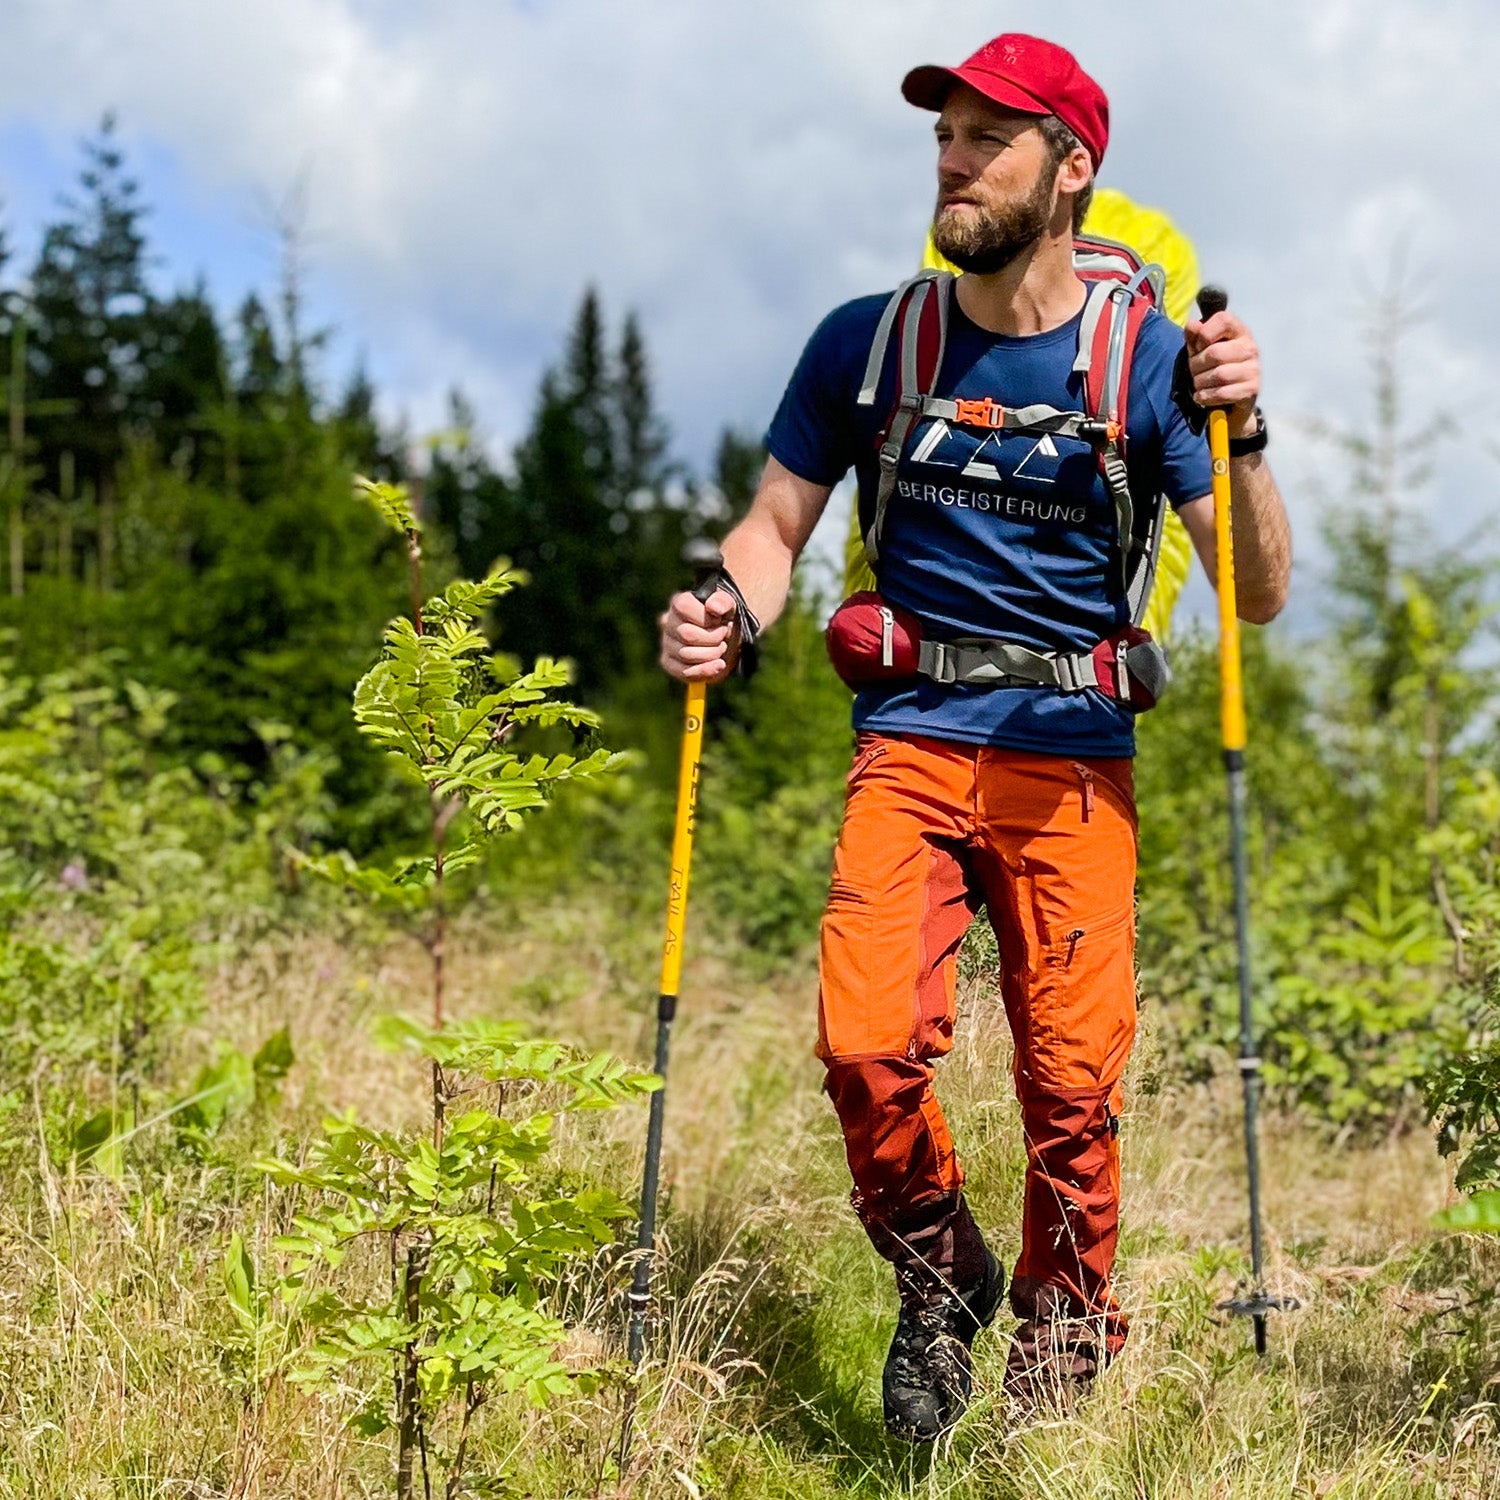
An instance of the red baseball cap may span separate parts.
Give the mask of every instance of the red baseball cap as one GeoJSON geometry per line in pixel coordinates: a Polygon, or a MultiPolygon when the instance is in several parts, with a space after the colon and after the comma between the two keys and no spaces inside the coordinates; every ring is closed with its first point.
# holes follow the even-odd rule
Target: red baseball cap
{"type": "Polygon", "coordinates": [[[928,65],[915,68],[903,79],[902,94],[911,105],[940,111],[955,82],[965,83],[999,105],[1027,114],[1056,115],[1078,137],[1098,170],[1108,142],[1109,105],[1106,95],[1066,48],[1026,34],[1010,33],[993,38],[957,68],[928,65]]]}

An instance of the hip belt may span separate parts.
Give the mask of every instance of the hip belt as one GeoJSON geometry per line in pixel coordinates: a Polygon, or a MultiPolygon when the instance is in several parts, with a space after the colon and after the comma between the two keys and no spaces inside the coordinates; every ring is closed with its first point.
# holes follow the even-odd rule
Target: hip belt
{"type": "Polygon", "coordinates": [[[1040,652],[1014,641],[972,636],[940,641],[925,638],[921,622],[908,611],[888,603],[875,591],[863,591],[848,598],[834,614],[825,633],[829,655],[838,676],[855,689],[922,676],[940,684],[979,687],[1045,687],[1071,694],[1093,689],[1135,713],[1154,707],[1171,682],[1166,650],[1146,631],[1132,624],[1083,651],[1040,652]]]}

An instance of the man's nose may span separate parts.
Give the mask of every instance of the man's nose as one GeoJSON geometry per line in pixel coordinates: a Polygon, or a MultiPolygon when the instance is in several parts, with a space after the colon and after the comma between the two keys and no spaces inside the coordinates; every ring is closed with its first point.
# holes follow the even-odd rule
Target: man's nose
{"type": "Polygon", "coordinates": [[[940,186],[946,190],[963,185],[974,177],[974,166],[971,153],[955,139],[940,146],[937,167],[940,186]]]}

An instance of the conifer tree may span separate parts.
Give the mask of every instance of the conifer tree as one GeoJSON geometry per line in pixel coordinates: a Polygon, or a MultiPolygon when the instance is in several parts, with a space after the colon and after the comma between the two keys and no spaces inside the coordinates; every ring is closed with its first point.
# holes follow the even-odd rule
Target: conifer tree
{"type": "Polygon", "coordinates": [[[743,516],[750,506],[766,462],[766,451],[760,440],[726,428],[722,433],[716,453],[714,470],[716,486],[732,518],[743,516]]]}
{"type": "MultiPolygon", "coordinates": [[[[58,455],[65,450],[75,454],[81,478],[94,484],[102,511],[111,506],[118,464],[130,426],[145,417],[139,402],[145,381],[143,344],[152,302],[146,278],[146,245],[142,223],[146,213],[135,179],[128,174],[112,116],[105,116],[97,135],[85,144],[79,196],[64,199],[65,216],[46,230],[31,280],[30,384],[37,399],[69,403],[66,409],[38,424],[46,474],[56,475],[58,455]]],[[[101,577],[107,584],[112,537],[107,516],[101,516],[99,543],[101,577]]]]}
{"type": "Polygon", "coordinates": [[[223,394],[224,342],[202,278],[193,288],[152,306],[143,331],[145,343],[140,404],[154,450],[186,475],[223,477],[222,452],[214,452],[215,466],[209,470],[205,442],[213,437],[202,418],[219,404],[223,394]]]}
{"type": "Polygon", "coordinates": [[[580,457],[592,488],[605,503],[616,478],[614,428],[610,406],[612,384],[603,315],[597,291],[591,287],[586,290],[571,331],[561,379],[553,393],[566,402],[581,445],[580,457]]]}
{"type": "Polygon", "coordinates": [[[344,452],[357,472],[381,478],[395,478],[400,468],[399,456],[380,428],[375,405],[376,392],[366,367],[361,360],[350,377],[337,406],[337,420],[344,452]]]}
{"type": "Polygon", "coordinates": [[[659,490],[668,476],[667,454],[668,440],[665,424],[655,410],[645,342],[635,313],[626,316],[619,348],[616,393],[618,421],[617,468],[622,501],[633,504],[642,491],[659,490]]]}
{"type": "Polygon", "coordinates": [[[670,473],[666,427],[654,408],[645,340],[635,319],[626,320],[617,359],[612,359],[598,295],[590,288],[579,306],[561,367],[543,377],[531,429],[516,450],[514,485],[488,487],[494,554],[512,557],[537,583],[521,607],[502,611],[506,647],[524,653],[549,648],[574,659],[580,685],[598,701],[599,695],[639,693],[641,675],[655,657],[654,621],[662,601],[680,579],[682,542],[698,522],[696,511],[664,493],[670,473]]]}
{"type": "Polygon", "coordinates": [[[249,407],[273,402],[283,389],[284,365],[270,317],[259,297],[252,292],[242,302],[238,315],[238,374],[237,389],[240,401],[249,407]]]}
{"type": "Polygon", "coordinates": [[[444,441],[436,446],[426,488],[425,504],[451,540],[461,572],[474,580],[486,576],[496,559],[518,555],[515,509],[506,479],[495,471],[478,437],[478,414],[462,391],[450,392],[448,430],[444,441]]]}

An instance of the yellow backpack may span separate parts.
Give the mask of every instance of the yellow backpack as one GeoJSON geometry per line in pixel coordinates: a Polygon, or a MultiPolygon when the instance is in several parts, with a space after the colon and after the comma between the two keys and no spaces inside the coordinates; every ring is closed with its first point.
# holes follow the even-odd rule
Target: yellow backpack
{"type": "MultiPolygon", "coordinates": [[[[1159,210],[1142,207],[1117,190],[1097,189],[1083,232],[1127,245],[1144,261],[1160,265],[1167,275],[1163,310],[1178,323],[1186,321],[1200,285],[1196,255],[1190,240],[1159,210]]],[[[1142,624],[1159,643],[1168,640],[1171,614],[1191,567],[1192,547],[1184,527],[1174,511],[1167,507],[1151,594],[1142,624]]],[[[876,587],[867,558],[857,504],[853,510],[846,552],[845,595],[876,587]]],[[[937,253],[929,235],[923,259],[924,268],[957,271],[937,253]]]]}

